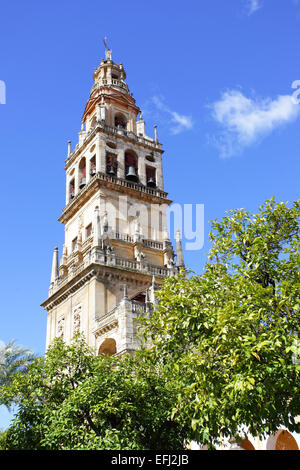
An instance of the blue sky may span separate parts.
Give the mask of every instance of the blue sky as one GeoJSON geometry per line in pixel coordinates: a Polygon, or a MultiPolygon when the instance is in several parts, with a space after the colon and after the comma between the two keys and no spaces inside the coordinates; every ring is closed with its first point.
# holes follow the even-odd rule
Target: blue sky
{"type": "MultiPolygon", "coordinates": [[[[205,204],[205,242],[201,251],[185,251],[186,266],[201,273],[209,247],[208,236],[209,220],[222,217],[228,209],[242,207],[254,212],[267,197],[275,196],[277,201],[292,201],[299,198],[300,107],[292,97],[292,83],[300,78],[300,2],[295,0],[204,0],[179,2],[175,0],[143,2],[134,0],[109,2],[90,0],[14,1],[1,3],[0,54],[0,80],[6,84],[6,104],[0,104],[0,152],[3,175],[0,186],[2,206],[2,229],[0,233],[2,251],[0,340],[7,342],[13,339],[43,355],[45,346],[46,314],[39,305],[47,296],[53,247],[63,243],[63,227],[57,220],[64,205],[65,192],[64,163],[69,138],[76,145],[82,114],[92,83],[92,74],[104,54],[103,37],[107,36],[115,62],[122,62],[127,73],[127,82],[144,114],[148,136],[153,134],[153,125],[157,123],[159,139],[164,145],[164,167],[165,187],[171,199],[180,204],[205,204]]],[[[7,424],[7,414],[4,410],[0,414],[0,427],[7,424]]]]}

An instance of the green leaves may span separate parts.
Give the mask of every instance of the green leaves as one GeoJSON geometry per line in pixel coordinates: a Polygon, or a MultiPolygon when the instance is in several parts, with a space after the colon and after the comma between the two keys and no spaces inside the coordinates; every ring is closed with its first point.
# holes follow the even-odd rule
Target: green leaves
{"type": "Polygon", "coordinates": [[[211,447],[223,437],[235,437],[244,426],[253,435],[262,435],[276,431],[281,424],[293,431],[300,431],[294,417],[300,414],[299,380],[300,376],[300,338],[299,229],[300,202],[296,201],[290,208],[285,204],[276,204],[273,198],[261,206],[257,214],[251,214],[242,209],[233,210],[220,221],[212,221],[212,248],[202,276],[182,271],[176,276],[167,278],[158,293],[159,301],[151,316],[141,319],[140,329],[145,341],[151,337],[151,347],[144,347],[133,357],[96,357],[80,337],[67,347],[59,338],[43,358],[36,359],[29,367],[27,374],[16,374],[13,381],[2,388],[0,395],[0,403],[17,404],[19,410],[14,422],[2,438],[6,449],[181,449],[186,441],[194,439],[211,447]]]}
{"type": "Polygon", "coordinates": [[[88,348],[83,337],[76,337],[71,345],[65,345],[61,339],[57,339],[47,352],[46,358],[37,358],[30,366],[26,375],[16,374],[12,383],[6,386],[0,393],[0,403],[15,403],[19,409],[15,419],[5,435],[4,449],[153,449],[183,448],[184,438],[189,435],[189,431],[184,429],[184,425],[174,422],[171,416],[172,408],[177,396],[177,386],[173,383],[169,385],[169,370],[151,359],[146,355],[115,357],[102,355],[95,358],[92,350],[88,348]]]}
{"type": "Polygon", "coordinates": [[[166,280],[159,293],[159,303],[151,318],[144,322],[144,327],[153,334],[153,355],[168,364],[172,380],[179,385],[181,399],[174,408],[174,415],[179,422],[188,422],[196,438],[203,444],[208,442],[203,430],[207,429],[210,442],[218,440],[222,434],[234,435],[240,426],[247,426],[252,434],[262,435],[266,430],[275,431],[279,425],[288,422],[292,431],[298,427],[289,417],[300,413],[299,379],[299,364],[295,359],[295,334],[299,335],[300,318],[299,313],[300,288],[299,283],[299,225],[300,205],[298,200],[289,209],[286,204],[276,204],[273,197],[262,206],[257,214],[251,214],[242,209],[232,210],[221,222],[213,221],[210,237],[213,244],[203,276],[196,276],[191,273],[182,273],[166,280]]]}

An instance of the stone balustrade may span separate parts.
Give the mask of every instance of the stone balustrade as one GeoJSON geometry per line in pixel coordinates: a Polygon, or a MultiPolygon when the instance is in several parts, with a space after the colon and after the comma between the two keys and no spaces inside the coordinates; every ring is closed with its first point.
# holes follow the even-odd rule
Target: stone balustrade
{"type": "Polygon", "coordinates": [[[161,149],[162,145],[158,142],[156,142],[152,139],[142,136],[137,136],[134,132],[123,129],[119,127],[108,126],[105,122],[99,121],[96,126],[89,130],[86,134],[82,140],[80,146],[78,143],[74,150],[68,156],[66,160],[66,164],[73,159],[82,146],[92,138],[96,133],[99,129],[103,130],[108,133],[114,134],[117,136],[123,136],[133,142],[138,142],[146,146],[156,149],[161,149]]]}
{"type": "MultiPolygon", "coordinates": [[[[150,276],[165,277],[173,275],[177,272],[176,268],[169,268],[162,266],[153,265],[144,261],[140,261],[119,257],[112,253],[105,253],[101,248],[92,248],[86,252],[81,263],[77,265],[75,263],[69,266],[67,274],[62,277],[58,277],[56,281],[50,285],[49,291],[49,295],[53,294],[82,272],[89,266],[93,264],[112,267],[145,274],[150,276]]],[[[76,252],[71,255],[73,260],[78,259],[78,252],[76,252]]]]}
{"type": "Polygon", "coordinates": [[[98,82],[94,84],[92,88],[91,89],[91,94],[92,94],[97,90],[104,87],[110,87],[108,88],[114,87],[118,87],[120,88],[127,93],[129,93],[129,89],[127,84],[124,81],[116,79],[113,78],[109,79],[100,78],[98,82]]]}
{"type": "Polygon", "coordinates": [[[81,195],[85,193],[96,180],[101,180],[113,183],[120,186],[154,196],[165,199],[167,199],[168,193],[167,193],[156,188],[150,188],[141,184],[142,183],[137,183],[103,173],[98,171],[90,180],[69,202],[62,211],[63,216],[72,206],[76,204],[81,195]]]}

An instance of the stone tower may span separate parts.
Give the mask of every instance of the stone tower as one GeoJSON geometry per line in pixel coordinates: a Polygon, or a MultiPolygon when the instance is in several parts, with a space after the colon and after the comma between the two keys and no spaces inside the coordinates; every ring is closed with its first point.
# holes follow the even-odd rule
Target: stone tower
{"type": "MultiPolygon", "coordinates": [[[[66,180],[66,203],[59,220],[65,227],[65,240],[60,261],[57,246],[54,250],[48,299],[41,305],[48,311],[46,347],[57,336],[61,336],[68,343],[77,331],[83,332],[89,345],[95,348],[95,353],[121,354],[126,351],[132,352],[138,347],[135,337],[135,318],[145,312],[149,303],[154,301],[154,291],[162,282],[164,278],[175,274],[178,269],[174,261],[174,251],[168,235],[166,224],[166,209],[171,202],[163,188],[162,157],[163,151],[157,137],[156,125],[154,131],[154,139],[145,135],[145,123],[126,82],[126,74],[122,64],[113,63],[111,50],[106,49],[106,60],[102,59],[93,76],[94,82],[83,114],[79,140],[73,151],[69,140],[67,158],[65,162],[66,180]]],[[[177,236],[177,251],[182,245],[177,236]]],[[[179,266],[184,263],[180,255],[179,266]]]]}

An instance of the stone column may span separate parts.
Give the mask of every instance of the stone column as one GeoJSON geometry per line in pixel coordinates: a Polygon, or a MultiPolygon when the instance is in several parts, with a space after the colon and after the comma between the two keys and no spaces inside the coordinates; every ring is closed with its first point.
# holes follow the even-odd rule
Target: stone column
{"type": "Polygon", "coordinates": [[[117,174],[118,178],[120,178],[124,179],[125,177],[125,157],[124,150],[125,149],[121,148],[119,150],[118,148],[117,161],[117,174]]]}
{"type": "Polygon", "coordinates": [[[90,157],[87,157],[86,160],[86,184],[88,183],[91,177],[90,174],[90,157]]]}
{"type": "Polygon", "coordinates": [[[56,280],[58,277],[58,247],[55,247],[54,250],[52,264],[51,281],[51,283],[56,281],[56,280]]]}
{"type": "Polygon", "coordinates": [[[96,171],[106,173],[106,155],[105,142],[102,140],[100,135],[98,133],[98,138],[96,156],[96,171]]]}
{"type": "Polygon", "coordinates": [[[181,238],[181,234],[179,229],[177,229],[176,232],[176,251],[177,257],[176,264],[180,269],[180,267],[184,268],[184,261],[182,245],[181,238]]]}
{"type": "Polygon", "coordinates": [[[101,242],[100,243],[101,236],[100,217],[100,215],[99,206],[96,206],[94,212],[93,231],[93,246],[96,247],[100,246],[101,242]]]}
{"type": "Polygon", "coordinates": [[[138,172],[139,180],[141,184],[146,185],[146,173],[145,164],[145,160],[144,156],[138,156],[138,172]]]}
{"type": "Polygon", "coordinates": [[[79,191],[79,163],[77,163],[76,167],[75,165],[74,179],[75,186],[74,190],[76,196],[77,195],[79,191]]]}
{"type": "Polygon", "coordinates": [[[156,167],[156,180],[157,188],[163,190],[163,181],[162,168],[161,157],[159,157],[160,159],[156,167]]]}

